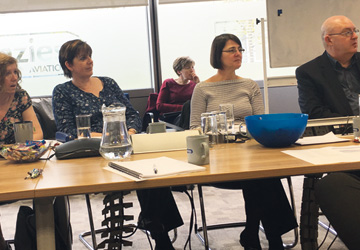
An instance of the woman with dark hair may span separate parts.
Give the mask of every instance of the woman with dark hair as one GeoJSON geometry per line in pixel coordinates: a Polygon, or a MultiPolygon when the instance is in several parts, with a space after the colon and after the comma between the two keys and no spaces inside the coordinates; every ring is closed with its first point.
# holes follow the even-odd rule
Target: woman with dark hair
{"type": "Polygon", "coordinates": [[[115,81],[108,77],[93,77],[93,70],[92,49],[86,42],[76,39],[64,43],[60,49],[59,54],[59,61],[65,76],[72,79],[56,86],[53,91],[52,101],[55,120],[58,131],[60,131],[77,137],[76,122],[76,115],[85,114],[91,114],[91,126],[92,136],[101,136],[103,124],[103,117],[101,111],[102,105],[108,106],[114,103],[123,103],[126,107],[126,123],[129,134],[134,134],[138,131],[141,131],[141,120],[137,111],[133,108],[128,99],[115,81]]]}
{"type": "Polygon", "coordinates": [[[32,102],[30,97],[26,91],[20,87],[19,82],[21,82],[21,73],[18,67],[16,59],[4,53],[0,53],[0,144],[10,144],[15,143],[14,127],[13,125],[15,122],[32,121],[34,130],[33,135],[34,140],[38,140],[43,139],[43,133],[39,122],[32,106],[32,102]]]}
{"type": "MultiPolygon", "coordinates": [[[[201,113],[214,111],[218,110],[221,103],[230,103],[234,104],[234,114],[235,120],[243,120],[245,116],[263,114],[264,110],[263,101],[259,87],[253,80],[238,76],[235,71],[240,68],[242,61],[242,57],[244,50],[238,37],[232,34],[223,34],[216,37],[213,41],[211,49],[210,63],[218,71],[215,75],[197,85],[194,90],[191,105],[190,129],[198,129],[201,125],[201,113]]],[[[260,241],[258,236],[260,221],[262,222],[269,245],[269,250],[277,250],[284,249],[281,235],[297,227],[296,219],[288,201],[280,179],[276,178],[243,181],[238,181],[216,184],[216,187],[232,189],[242,189],[245,202],[246,220],[245,230],[241,233],[240,240],[241,245],[246,249],[261,249],[260,241]]]]}
{"type": "MultiPolygon", "coordinates": [[[[101,135],[102,131],[103,123],[101,107],[104,103],[107,106],[113,103],[123,103],[126,107],[126,123],[129,134],[133,134],[141,130],[141,120],[138,113],[132,106],[120,88],[114,80],[108,77],[92,77],[93,71],[92,49],[88,44],[80,40],[67,41],[60,49],[59,56],[59,61],[66,76],[73,79],[55,87],[53,93],[53,110],[58,130],[71,134],[76,137],[76,125],[75,118],[77,114],[91,114],[91,127],[92,135],[101,135]]],[[[182,220],[171,192],[170,188],[155,188],[151,189],[137,190],[138,199],[141,207],[141,211],[138,224],[139,228],[149,231],[156,244],[156,250],[171,250],[173,248],[167,232],[183,224],[182,220]]]]}

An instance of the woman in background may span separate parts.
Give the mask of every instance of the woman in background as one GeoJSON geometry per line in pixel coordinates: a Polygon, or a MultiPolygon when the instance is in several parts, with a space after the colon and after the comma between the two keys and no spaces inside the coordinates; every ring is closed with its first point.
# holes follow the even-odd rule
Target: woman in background
{"type": "Polygon", "coordinates": [[[0,144],[10,144],[15,143],[14,127],[13,125],[15,122],[32,121],[34,130],[33,135],[33,140],[39,140],[43,139],[43,133],[39,122],[33,108],[31,99],[27,92],[21,88],[19,84],[21,81],[21,73],[18,67],[16,59],[4,53],[0,53],[0,125],[0,144]]]}
{"type": "Polygon", "coordinates": [[[179,77],[175,79],[171,78],[165,80],[161,86],[156,104],[156,107],[160,114],[160,115],[165,113],[181,111],[184,103],[191,99],[192,94],[194,88],[199,81],[199,77],[196,75],[194,67],[195,63],[191,58],[186,56],[187,57],[180,57],[176,59],[173,64],[173,68],[175,72],[179,77]]]}
{"type": "MultiPolygon", "coordinates": [[[[201,113],[215,111],[219,110],[220,103],[230,103],[234,104],[234,115],[236,120],[243,120],[245,116],[263,114],[264,110],[263,102],[260,90],[257,84],[252,80],[238,76],[235,71],[240,68],[242,61],[242,56],[244,51],[240,40],[235,35],[229,34],[223,34],[216,37],[213,41],[211,49],[210,63],[217,70],[217,74],[200,83],[195,87],[191,103],[190,129],[198,129],[201,125],[201,113]]],[[[246,224],[244,231],[240,234],[240,243],[246,249],[259,250],[261,247],[258,233],[261,220],[269,245],[269,250],[279,250],[284,249],[281,235],[298,226],[297,223],[280,180],[277,178],[255,180],[227,182],[214,185],[221,188],[242,189],[245,202],[246,224]]]]}

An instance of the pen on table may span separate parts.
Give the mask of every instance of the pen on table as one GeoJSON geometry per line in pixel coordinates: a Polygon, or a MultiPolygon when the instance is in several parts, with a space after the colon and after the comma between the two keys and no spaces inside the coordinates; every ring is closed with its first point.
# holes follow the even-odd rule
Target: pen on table
{"type": "Polygon", "coordinates": [[[155,164],[154,163],[153,168],[154,174],[157,174],[158,171],[155,164]]]}

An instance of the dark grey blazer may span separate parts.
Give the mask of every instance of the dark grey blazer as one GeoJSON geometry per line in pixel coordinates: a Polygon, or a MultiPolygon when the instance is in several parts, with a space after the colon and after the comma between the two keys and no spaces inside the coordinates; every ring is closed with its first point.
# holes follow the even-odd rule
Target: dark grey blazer
{"type": "MultiPolygon", "coordinates": [[[[296,69],[296,76],[298,83],[299,99],[299,103],[302,114],[303,113],[309,114],[309,119],[345,116],[350,116],[354,114],[351,108],[336,74],[325,51],[322,55],[302,65],[296,69]]],[[[356,52],[356,64],[360,73],[360,53],[356,52]]]]}

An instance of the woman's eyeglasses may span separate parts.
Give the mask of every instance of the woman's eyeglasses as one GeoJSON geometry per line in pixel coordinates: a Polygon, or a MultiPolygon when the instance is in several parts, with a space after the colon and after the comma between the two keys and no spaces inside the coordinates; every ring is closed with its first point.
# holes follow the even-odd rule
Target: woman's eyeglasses
{"type": "Polygon", "coordinates": [[[238,52],[242,53],[246,50],[240,47],[238,48],[232,48],[228,50],[224,50],[221,52],[225,52],[229,53],[234,54],[238,52]]]}

